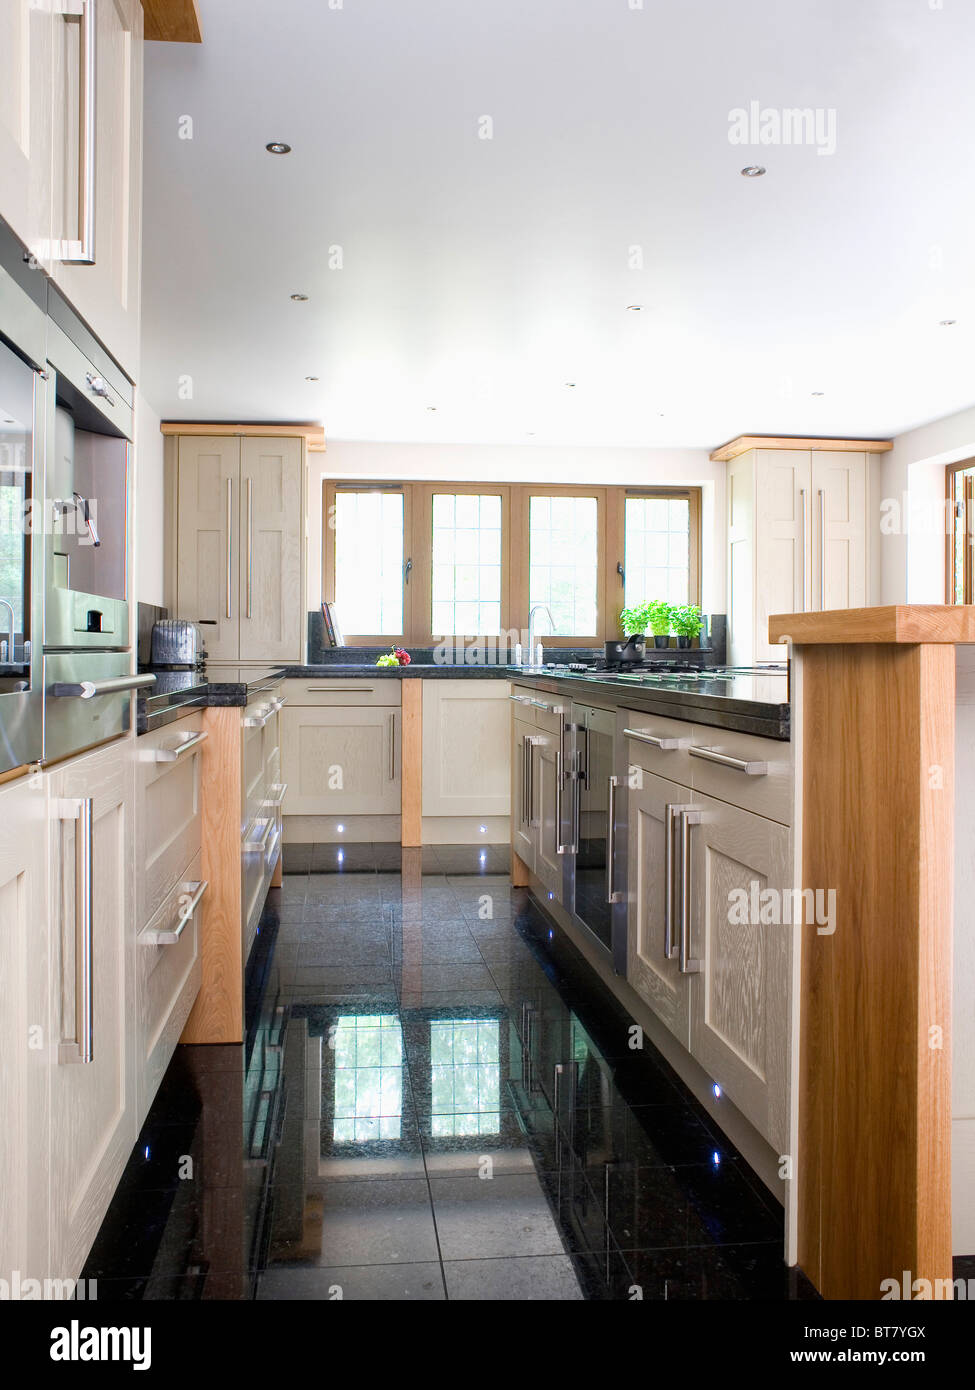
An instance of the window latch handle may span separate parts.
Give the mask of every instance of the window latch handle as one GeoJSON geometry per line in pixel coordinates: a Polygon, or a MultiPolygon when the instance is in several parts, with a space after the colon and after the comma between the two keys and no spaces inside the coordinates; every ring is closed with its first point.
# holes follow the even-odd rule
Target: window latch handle
{"type": "Polygon", "coordinates": [[[413,567],[412,559],[407,559],[404,569],[404,582],[408,585],[410,573],[413,567]]]}

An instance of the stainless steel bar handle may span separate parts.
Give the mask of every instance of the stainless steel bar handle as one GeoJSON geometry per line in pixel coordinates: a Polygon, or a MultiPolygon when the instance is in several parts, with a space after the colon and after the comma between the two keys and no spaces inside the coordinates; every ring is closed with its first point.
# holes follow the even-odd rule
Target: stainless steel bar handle
{"type": "Polygon", "coordinates": [[[107,679],[100,681],[83,681],[75,683],[56,682],[48,689],[51,695],[59,698],[72,697],[84,699],[92,699],[100,696],[121,693],[154,685],[156,681],[155,674],[141,674],[107,679]]]}
{"type": "Polygon", "coordinates": [[[644,731],[624,728],[624,736],[666,751],[678,749],[685,745],[686,741],[675,738],[665,738],[652,735],[644,731]]]}
{"type": "Polygon", "coordinates": [[[207,731],[199,731],[188,736],[173,749],[156,749],[154,755],[154,761],[158,763],[176,762],[187,752],[200,745],[208,739],[209,735],[207,731]]]}
{"type": "Polygon", "coordinates": [[[535,771],[534,748],[538,740],[532,736],[525,739],[528,750],[528,822],[530,828],[536,823],[533,819],[534,801],[534,785],[535,771]]]}
{"type": "Polygon", "coordinates": [[[275,810],[279,809],[282,805],[288,789],[288,783],[279,783],[272,786],[271,791],[276,794],[268,798],[264,801],[264,805],[269,809],[275,810]]]}
{"type": "Polygon", "coordinates": [[[389,727],[390,762],[389,767],[389,782],[395,782],[395,713],[390,713],[388,717],[389,727]]]}
{"type": "Polygon", "coordinates": [[[563,758],[561,742],[556,753],[555,828],[556,854],[561,856],[566,853],[567,846],[562,843],[563,786],[563,758]]]}
{"type": "Polygon", "coordinates": [[[825,611],[826,544],[825,493],[823,489],[818,490],[820,521],[820,607],[821,611],[825,611]]]}
{"type": "Polygon", "coordinates": [[[692,808],[682,807],[679,812],[680,818],[679,847],[680,877],[680,928],[679,971],[683,974],[696,974],[702,971],[704,961],[690,957],[691,914],[691,864],[689,827],[701,823],[701,812],[692,808]]]}
{"type": "Polygon", "coordinates": [[[768,774],[768,765],[766,761],[740,759],[707,747],[700,747],[691,745],[688,750],[690,756],[714,763],[721,766],[742,772],[750,776],[762,776],[768,774]]]}
{"type": "Polygon", "coordinates": [[[610,774],[608,781],[607,831],[606,852],[606,900],[610,905],[622,901],[622,893],[614,889],[615,831],[616,805],[616,789],[619,784],[619,777],[610,774]]]}
{"type": "Polygon", "coordinates": [[[253,547],[252,526],[253,517],[252,510],[252,478],[247,478],[246,483],[246,511],[247,583],[246,616],[249,620],[252,615],[252,551],[253,547]]]}
{"type": "Polygon", "coordinates": [[[530,824],[530,814],[528,802],[528,782],[529,740],[525,737],[521,738],[521,751],[522,755],[521,762],[521,824],[530,824]]]}
{"type": "Polygon", "coordinates": [[[281,696],[279,697],[273,697],[271,701],[272,713],[278,713],[288,702],[288,697],[281,696]]]}
{"type": "Polygon", "coordinates": [[[673,928],[674,908],[675,900],[674,891],[674,819],[676,808],[673,804],[666,804],[664,808],[664,832],[665,836],[664,849],[665,866],[664,883],[664,959],[672,959],[676,953],[673,928]]]}
{"type": "MultiPolygon", "coordinates": [[[[306,693],[330,693],[351,694],[348,690],[343,687],[308,687],[306,693]]],[[[357,681],[355,688],[355,694],[366,693],[373,693],[374,687],[360,686],[357,681]]]]}
{"type": "Polygon", "coordinates": [[[584,742],[584,765],[582,769],[582,784],[585,790],[590,790],[590,771],[591,737],[590,728],[587,724],[583,726],[584,742]]]}
{"type": "Polygon", "coordinates": [[[802,611],[808,611],[807,575],[808,536],[807,531],[807,492],[806,488],[800,488],[800,528],[802,572],[802,593],[801,597],[802,611]]]}
{"type": "Polygon", "coordinates": [[[191,891],[192,895],[189,902],[183,905],[179,918],[172,928],[144,931],[139,938],[140,943],[147,945],[170,945],[178,943],[188,923],[192,920],[201,901],[208,889],[208,881],[186,883],[185,888],[191,891]]]}
{"type": "Polygon", "coordinates": [[[77,819],[74,852],[75,902],[75,1019],[76,1039],[69,1042],[60,1042],[58,1062],[91,1064],[93,1056],[93,798],[79,798],[63,818],[77,819]]]}
{"type": "Polygon", "coordinates": [[[536,703],[530,697],[516,694],[512,694],[508,697],[510,701],[518,703],[532,705],[536,703]]]}
{"type": "Polygon", "coordinates": [[[81,89],[81,114],[79,136],[79,239],[67,238],[62,241],[60,259],[63,264],[95,264],[96,135],[96,54],[97,30],[94,0],[76,0],[71,6],[65,5],[62,13],[66,22],[81,19],[79,62],[81,89]]]}
{"type": "Polygon", "coordinates": [[[263,854],[266,848],[276,821],[276,817],[268,817],[265,824],[263,833],[258,838],[245,841],[243,847],[244,852],[249,853],[255,853],[259,852],[263,854]]]}
{"type": "Polygon", "coordinates": [[[227,477],[226,523],[226,574],[225,578],[226,588],[226,618],[231,619],[233,615],[232,606],[232,536],[233,514],[233,478],[227,477]]]}

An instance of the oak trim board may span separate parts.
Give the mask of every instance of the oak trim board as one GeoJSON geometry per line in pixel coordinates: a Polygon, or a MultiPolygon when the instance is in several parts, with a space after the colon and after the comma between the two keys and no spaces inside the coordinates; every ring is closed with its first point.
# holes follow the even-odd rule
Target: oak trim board
{"type": "Polygon", "coordinates": [[[885,606],[771,615],[769,619],[769,641],[774,642],[792,641],[794,646],[822,644],[940,644],[953,645],[975,643],[975,605],[890,605],[885,606]]]}
{"type": "Polygon", "coordinates": [[[951,1006],[954,713],[954,651],[948,646],[825,646],[802,651],[803,743],[817,754],[804,759],[802,884],[836,891],[835,932],[821,936],[812,925],[803,928],[799,1082],[798,1262],[826,1298],[878,1299],[882,1281],[910,1270],[914,1278],[950,1280],[951,1006]],[[942,1047],[931,1047],[932,1027],[941,1028],[942,1047]]]}
{"type": "Polygon", "coordinates": [[[206,709],[203,723],[208,736],[202,755],[201,793],[203,813],[202,873],[210,886],[204,899],[201,938],[202,979],[199,993],[180,1039],[181,1043],[226,1044],[243,1042],[243,961],[241,849],[241,752],[240,709],[232,707],[206,709]]]}
{"type": "Polygon", "coordinates": [[[423,680],[407,680],[402,682],[401,742],[401,845],[405,848],[415,848],[423,845],[422,808],[423,680]]]}
{"type": "Polygon", "coordinates": [[[146,41],[202,43],[202,32],[198,8],[196,0],[142,0],[144,15],[144,37],[146,41]]]}
{"type": "Polygon", "coordinates": [[[780,449],[789,450],[881,453],[890,451],[893,447],[892,440],[801,437],[750,435],[741,435],[716,448],[709,456],[711,462],[728,462],[753,449],[780,449]]]}
{"type": "Polygon", "coordinates": [[[165,436],[246,437],[268,437],[273,438],[296,437],[304,438],[308,449],[315,452],[324,452],[326,445],[323,425],[314,423],[244,423],[184,421],[165,420],[160,423],[160,432],[165,436]]]}

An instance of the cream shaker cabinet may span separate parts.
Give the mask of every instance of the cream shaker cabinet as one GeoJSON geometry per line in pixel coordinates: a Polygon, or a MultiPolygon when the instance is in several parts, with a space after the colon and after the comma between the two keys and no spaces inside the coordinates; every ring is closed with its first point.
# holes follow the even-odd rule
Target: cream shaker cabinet
{"type": "Polygon", "coordinates": [[[202,632],[211,661],[300,661],[306,620],[304,593],[304,443],[300,437],[184,436],[178,438],[175,515],[176,521],[175,606],[179,617],[206,624],[202,632]]]}
{"type": "Polygon", "coordinates": [[[45,779],[37,776],[0,789],[0,1075],[0,1278],[10,1281],[16,1270],[25,1278],[42,1278],[51,1273],[48,1215],[50,1166],[49,1126],[51,1043],[51,960],[48,921],[48,818],[45,779]]]}
{"type": "Polygon", "coordinates": [[[282,778],[287,787],[283,807],[284,815],[400,815],[401,803],[400,739],[401,715],[400,706],[303,706],[290,703],[281,715],[281,756],[282,778]]]}
{"type": "Polygon", "coordinates": [[[864,606],[869,600],[870,547],[867,523],[868,452],[821,449],[750,449],[731,460],[728,467],[729,565],[728,588],[729,658],[732,664],[785,659],[785,646],[768,642],[768,619],[771,614],[864,606]]]}
{"type": "Polygon", "coordinates": [[[132,986],[134,926],[131,740],[126,739],[72,762],[51,775],[49,782],[52,844],[51,925],[53,942],[51,978],[55,985],[52,1047],[50,1151],[51,1160],[52,1268],[76,1277],[101,1223],[136,1138],[135,1069],[132,1064],[134,1016],[132,986]]]}
{"type": "Polygon", "coordinates": [[[509,682],[500,680],[428,680],[423,682],[423,735],[422,810],[424,816],[508,816],[510,808],[510,783],[509,682]]]}
{"type": "Polygon", "coordinates": [[[50,4],[38,5],[35,0],[5,0],[0,7],[0,213],[42,267],[51,269],[53,154],[52,149],[52,115],[55,37],[60,40],[63,23],[50,4]]]}

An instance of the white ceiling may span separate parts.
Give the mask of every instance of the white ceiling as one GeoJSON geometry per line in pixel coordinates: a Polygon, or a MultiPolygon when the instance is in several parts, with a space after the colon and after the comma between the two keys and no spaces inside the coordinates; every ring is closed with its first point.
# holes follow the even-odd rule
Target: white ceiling
{"type": "Polygon", "coordinates": [[[164,418],[323,420],[330,439],[709,447],[743,431],[886,436],[975,403],[975,2],[966,0],[816,0],[642,0],[504,0],[313,0],[200,0],[204,45],[147,44],[143,390],[164,418]],[[822,157],[810,146],[746,147],[729,143],[729,112],[749,105],[835,108],[837,152],[822,157]],[[478,139],[480,116],[493,117],[494,140],[478,139]],[[271,139],[294,146],[285,158],[264,152],[271,139]],[[642,246],[643,271],[627,268],[632,245],[642,246]],[[182,115],[193,117],[193,140],[177,138],[182,115]],[[331,245],[342,246],[343,269],[327,268],[331,245]],[[192,376],[193,400],[178,397],[180,376],[192,376]],[[767,166],[765,178],[740,177],[751,162],[767,166]]]}

